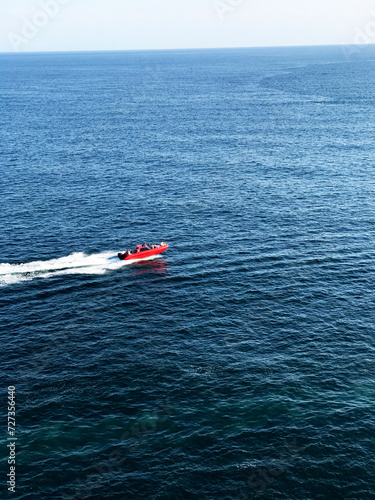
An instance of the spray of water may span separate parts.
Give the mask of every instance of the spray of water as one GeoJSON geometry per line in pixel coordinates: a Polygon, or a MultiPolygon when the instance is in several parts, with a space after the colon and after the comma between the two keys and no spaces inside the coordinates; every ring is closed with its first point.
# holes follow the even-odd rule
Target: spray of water
{"type": "Polygon", "coordinates": [[[79,253],[74,253],[68,256],[46,261],[36,261],[28,263],[14,264],[4,263],[0,265],[0,286],[2,286],[38,278],[48,278],[61,275],[84,274],[103,274],[115,270],[132,263],[131,261],[124,262],[119,260],[116,252],[106,252],[90,255],[79,253]]]}

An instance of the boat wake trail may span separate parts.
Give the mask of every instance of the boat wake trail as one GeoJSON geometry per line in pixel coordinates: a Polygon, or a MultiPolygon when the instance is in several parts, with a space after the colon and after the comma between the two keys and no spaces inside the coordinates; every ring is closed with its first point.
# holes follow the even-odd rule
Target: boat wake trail
{"type": "Polygon", "coordinates": [[[0,286],[3,286],[29,280],[36,278],[48,278],[61,275],[82,274],[104,274],[109,271],[118,269],[128,264],[128,262],[120,261],[117,256],[117,252],[105,252],[97,254],[89,255],[81,253],[74,253],[68,256],[51,260],[17,264],[10,264],[6,263],[0,264],[0,286]]]}

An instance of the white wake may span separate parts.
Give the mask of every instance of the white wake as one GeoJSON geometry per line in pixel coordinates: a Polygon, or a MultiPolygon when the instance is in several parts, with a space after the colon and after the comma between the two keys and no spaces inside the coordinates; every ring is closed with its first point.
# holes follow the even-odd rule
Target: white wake
{"type": "Polygon", "coordinates": [[[105,252],[97,254],[89,255],[80,252],[74,253],[68,256],[46,261],[36,261],[28,263],[12,264],[6,263],[0,264],[0,286],[11,284],[38,278],[48,278],[61,275],[82,274],[104,274],[122,267],[133,262],[130,261],[125,262],[119,260],[116,252],[105,252]]]}

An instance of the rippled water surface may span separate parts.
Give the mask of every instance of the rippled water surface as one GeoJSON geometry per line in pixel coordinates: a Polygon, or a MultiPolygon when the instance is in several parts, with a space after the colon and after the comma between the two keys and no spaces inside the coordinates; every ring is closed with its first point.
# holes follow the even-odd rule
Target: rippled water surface
{"type": "MultiPolygon", "coordinates": [[[[17,434],[16,499],[113,499],[138,500],[219,499],[375,499],[374,404],[375,166],[374,117],[375,48],[357,49],[350,60],[339,48],[313,48],[156,52],[0,55],[1,186],[0,285],[2,308],[0,371],[4,409],[9,385],[16,386],[17,434]],[[144,242],[157,242],[168,241],[169,250],[154,260],[130,264],[119,261],[116,253],[144,242]]],[[[8,450],[5,419],[0,446],[4,465],[1,498],[5,498],[8,450]]]]}

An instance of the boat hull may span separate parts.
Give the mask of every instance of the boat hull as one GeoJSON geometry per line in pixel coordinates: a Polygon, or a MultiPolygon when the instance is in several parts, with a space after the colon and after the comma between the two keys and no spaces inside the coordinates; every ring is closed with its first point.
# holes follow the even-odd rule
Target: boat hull
{"type": "Polygon", "coordinates": [[[128,261],[132,261],[141,260],[164,252],[168,247],[168,245],[164,245],[153,249],[145,250],[137,252],[138,253],[131,254],[126,257],[125,258],[125,254],[119,253],[118,256],[120,260],[128,261]]]}

